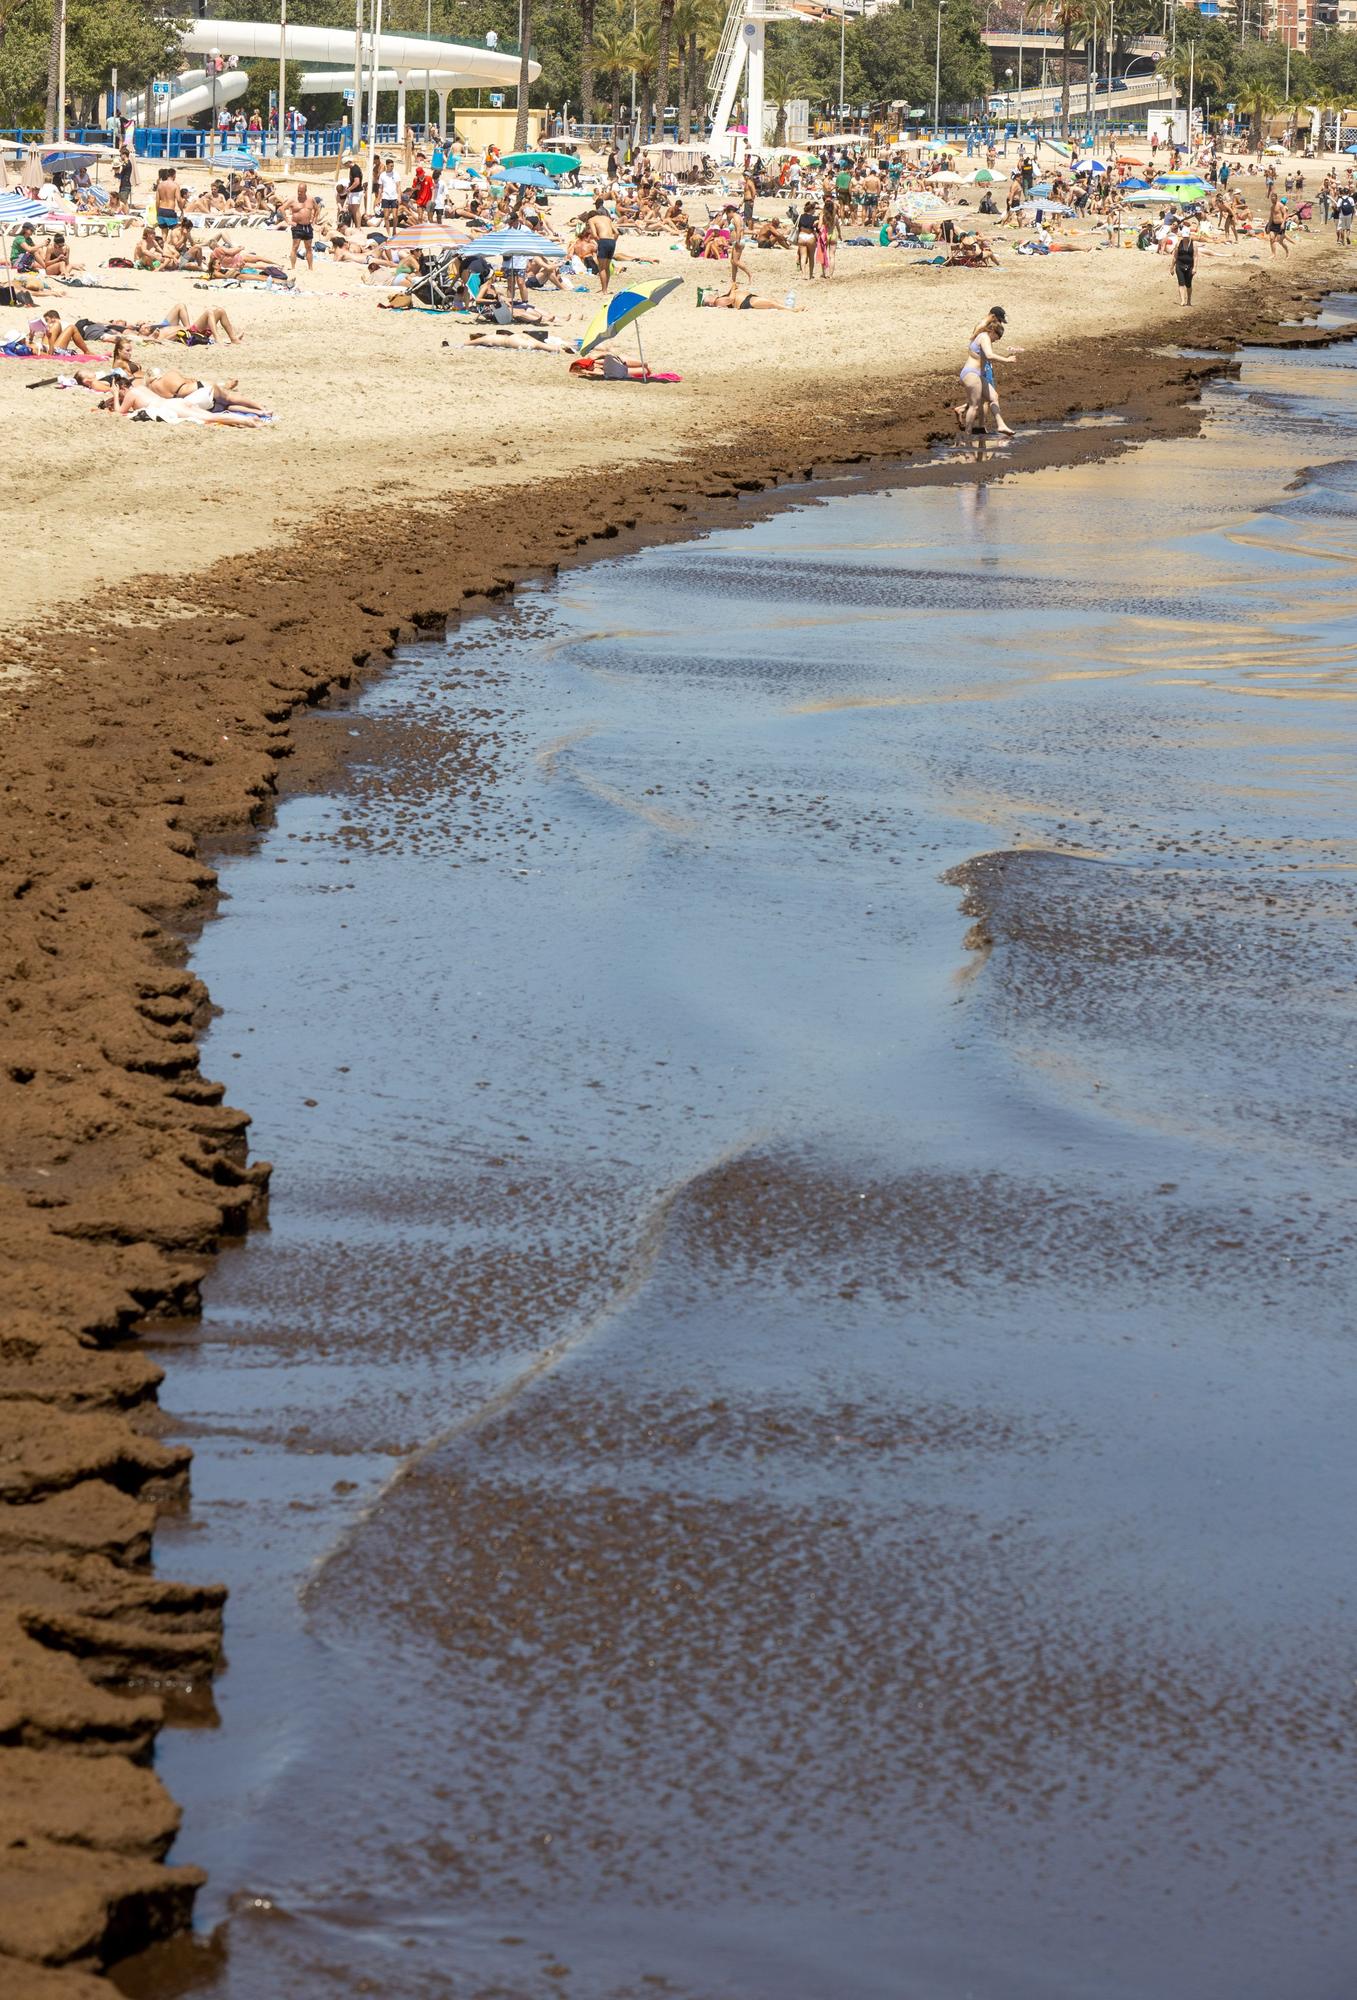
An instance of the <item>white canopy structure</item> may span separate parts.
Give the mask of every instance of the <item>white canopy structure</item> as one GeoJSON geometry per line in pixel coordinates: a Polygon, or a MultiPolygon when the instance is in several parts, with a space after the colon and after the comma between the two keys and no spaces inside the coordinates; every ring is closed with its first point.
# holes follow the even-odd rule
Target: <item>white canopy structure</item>
{"type": "MultiPolygon", "coordinates": [[[[447,93],[456,88],[496,89],[515,88],[519,79],[519,57],[506,51],[429,36],[382,32],[377,39],[377,58],[382,74],[392,73],[397,91],[397,134],[403,137],[407,89],[436,89],[440,99],[440,124],[445,122],[447,93]]],[[[289,25],[286,30],[286,55],[289,62],[342,66],[347,71],[341,88],[352,88],[358,76],[366,86],[371,74],[372,36],[355,29],[289,25]]],[[[284,33],[279,23],[207,19],[187,22],[181,43],[186,52],[279,61],[284,33]]],[[[529,81],[536,81],[541,65],[529,63],[529,81]]]]}

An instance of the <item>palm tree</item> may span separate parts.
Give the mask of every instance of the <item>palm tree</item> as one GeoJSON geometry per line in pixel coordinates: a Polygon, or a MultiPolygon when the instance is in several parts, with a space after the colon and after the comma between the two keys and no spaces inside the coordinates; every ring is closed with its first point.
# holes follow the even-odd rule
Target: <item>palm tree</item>
{"type": "Polygon", "coordinates": [[[671,43],[675,5],[675,0],[658,0],[656,75],[658,131],[653,135],[662,141],[664,137],[664,119],[667,102],[671,43]]]}
{"type": "Polygon", "coordinates": [[[594,53],[595,9],[596,0],[579,0],[581,32],[580,62],[581,122],[586,125],[594,122],[595,58],[594,53]]]}
{"type": "Polygon", "coordinates": [[[44,139],[51,140],[56,137],[58,121],[58,82],[62,13],[60,5],[54,3],[49,53],[49,60],[44,127],[44,139]]]}
{"type": "Polygon", "coordinates": [[[532,0],[520,0],[521,35],[520,65],[517,89],[517,105],[515,129],[515,150],[521,153],[526,147],[528,138],[529,82],[532,0]]]}
{"type": "Polygon", "coordinates": [[[1283,100],[1281,95],[1270,81],[1259,78],[1250,80],[1242,87],[1241,96],[1250,111],[1254,128],[1255,152],[1260,155],[1263,149],[1266,120],[1283,107],[1283,100]]]}
{"type": "Polygon", "coordinates": [[[1225,79],[1223,67],[1211,57],[1193,52],[1189,44],[1180,44],[1176,51],[1166,51],[1156,65],[1155,75],[1173,88],[1176,97],[1185,97],[1191,92],[1195,98],[1204,93],[1218,93],[1223,91],[1225,79]]]}
{"type": "Polygon", "coordinates": [[[658,67],[657,24],[653,15],[639,15],[636,28],[630,37],[628,66],[637,78],[639,115],[638,122],[640,132],[649,138],[653,129],[653,106],[655,82],[658,67]]]}
{"type": "Polygon", "coordinates": [[[614,132],[621,121],[621,80],[631,65],[631,28],[629,10],[624,12],[619,0],[614,0],[612,4],[596,23],[593,46],[594,62],[598,73],[609,80],[611,91],[610,116],[614,132]]]}
{"type": "Polygon", "coordinates": [[[1054,6],[1050,0],[1027,0],[1027,12],[1033,16],[1040,16],[1048,25],[1053,15],[1061,36],[1061,88],[1060,123],[1062,139],[1068,143],[1070,132],[1070,99],[1069,80],[1070,60],[1074,44],[1083,41],[1087,34],[1096,0],[1057,0],[1054,6]]]}
{"type": "Polygon", "coordinates": [[[693,38],[698,18],[697,0],[678,0],[674,11],[673,32],[677,61],[677,81],[678,137],[680,143],[687,143],[691,137],[694,53],[693,38]]]}
{"type": "Polygon", "coordinates": [[[723,38],[728,10],[726,0],[695,0],[695,22],[690,31],[689,66],[689,82],[694,115],[698,116],[707,99],[707,72],[723,38]]]}
{"type": "Polygon", "coordinates": [[[775,149],[785,145],[788,106],[791,101],[808,93],[810,87],[796,63],[793,55],[779,53],[768,58],[765,65],[765,95],[776,106],[776,121],[773,142],[775,149]]]}

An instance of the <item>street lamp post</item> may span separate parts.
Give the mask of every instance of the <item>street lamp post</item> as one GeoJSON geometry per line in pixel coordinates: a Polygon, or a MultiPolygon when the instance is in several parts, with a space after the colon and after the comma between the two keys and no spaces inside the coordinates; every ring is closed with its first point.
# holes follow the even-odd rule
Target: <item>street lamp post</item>
{"type": "Polygon", "coordinates": [[[1020,12],[1019,27],[1017,86],[1018,95],[1017,106],[1017,117],[1019,142],[1021,147],[1023,99],[1023,72],[1025,8],[1020,12]]]}
{"type": "Polygon", "coordinates": [[[209,151],[211,158],[215,158],[218,133],[217,88],[220,63],[220,56],[217,47],[213,45],[208,58],[208,66],[212,81],[212,110],[210,144],[209,151]]]}
{"type": "Polygon", "coordinates": [[[846,14],[847,0],[840,0],[840,20],[841,24],[838,107],[838,123],[842,130],[845,111],[845,63],[846,41],[846,14]]]}
{"type": "Polygon", "coordinates": [[[947,0],[938,0],[935,51],[935,88],[933,125],[935,139],[938,133],[940,108],[940,74],[941,30],[942,14],[947,0]]]}
{"type": "Polygon", "coordinates": [[[1012,114],[1012,87],[1014,73],[1012,67],[1008,66],[1005,70],[1006,89],[1005,96],[1005,114],[1004,155],[1007,156],[1008,146],[1008,129],[1012,114]]]}

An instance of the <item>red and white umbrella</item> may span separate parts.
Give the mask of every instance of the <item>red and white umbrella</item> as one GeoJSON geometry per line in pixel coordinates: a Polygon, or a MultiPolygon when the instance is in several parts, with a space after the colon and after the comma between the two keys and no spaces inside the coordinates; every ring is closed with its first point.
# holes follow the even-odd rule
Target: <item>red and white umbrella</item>
{"type": "Polygon", "coordinates": [[[471,232],[463,225],[433,222],[424,222],[397,229],[389,240],[398,249],[416,249],[426,251],[464,248],[471,240],[471,232]]]}

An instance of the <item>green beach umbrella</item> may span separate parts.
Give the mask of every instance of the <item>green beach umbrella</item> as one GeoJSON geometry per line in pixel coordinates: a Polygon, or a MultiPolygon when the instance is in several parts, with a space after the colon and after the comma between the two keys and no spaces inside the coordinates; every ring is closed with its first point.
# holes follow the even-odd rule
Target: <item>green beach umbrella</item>
{"type": "Polygon", "coordinates": [[[996,181],[998,176],[986,167],[981,167],[971,178],[976,183],[992,183],[996,181]]]}
{"type": "Polygon", "coordinates": [[[564,175],[578,171],[581,162],[579,157],[555,152],[538,151],[519,153],[504,158],[501,162],[502,167],[534,167],[553,175],[564,175]]]}

